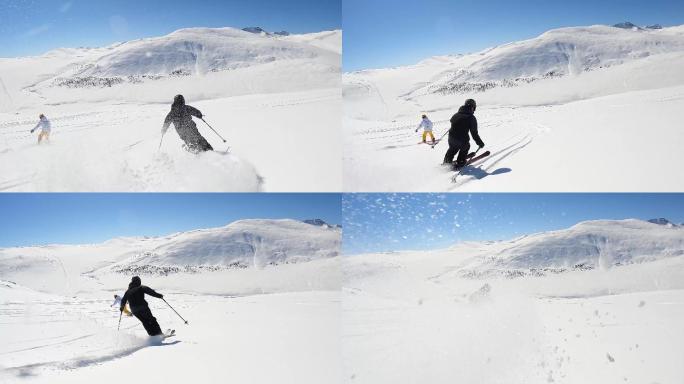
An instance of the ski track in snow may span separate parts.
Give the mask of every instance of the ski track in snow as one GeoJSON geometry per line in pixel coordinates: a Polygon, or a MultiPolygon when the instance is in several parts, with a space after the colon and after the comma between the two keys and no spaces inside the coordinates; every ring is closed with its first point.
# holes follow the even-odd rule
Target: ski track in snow
{"type": "MultiPolygon", "coordinates": [[[[0,382],[41,382],[59,383],[88,382],[96,377],[102,383],[104,377],[118,377],[116,372],[140,369],[137,365],[160,359],[156,364],[178,360],[178,364],[169,366],[161,375],[174,382],[187,375],[188,364],[193,365],[193,360],[186,357],[188,353],[202,355],[202,367],[215,366],[200,375],[208,382],[249,377],[268,381],[281,374],[283,382],[337,382],[341,374],[334,367],[335,341],[334,322],[323,321],[338,313],[334,309],[338,302],[337,293],[315,292],[244,296],[222,296],[166,291],[167,297],[173,297],[174,308],[185,315],[191,325],[185,326],[163,302],[148,298],[153,312],[163,328],[175,328],[177,335],[165,340],[147,337],[136,318],[124,316],[117,332],[118,310],[109,307],[111,301],[107,299],[50,298],[3,302],[0,310],[3,344],[0,348],[0,382]],[[243,359],[256,359],[271,364],[272,372],[249,373],[253,365],[243,359]],[[218,366],[226,363],[226,357],[233,369],[220,375],[218,366]],[[282,360],[285,349],[301,362],[282,360]],[[301,364],[318,363],[325,366],[307,370],[301,364]],[[318,336],[319,343],[313,342],[313,333],[326,332],[318,336]],[[283,344],[274,345],[274,339],[282,340],[283,344]],[[233,329],[215,333],[226,326],[233,329]],[[258,328],[251,328],[250,324],[259,324],[258,328]],[[149,354],[139,355],[149,349],[149,354]]],[[[110,292],[101,292],[98,296],[109,297],[110,292]]]]}
{"type": "Polygon", "coordinates": [[[410,273],[403,276],[382,274],[379,279],[347,280],[343,295],[343,357],[348,381],[358,383],[394,382],[408,383],[424,380],[435,383],[472,382],[578,383],[593,382],[674,382],[684,374],[677,362],[684,336],[678,323],[684,314],[684,290],[672,290],[580,297],[530,296],[519,289],[535,279],[518,280],[519,284],[504,281],[488,280],[494,288],[476,296],[476,287],[485,281],[446,281],[438,288],[429,288],[434,282],[409,280],[410,273]],[[415,294],[402,295],[403,290],[394,284],[401,284],[415,294]]]}
{"type": "MultiPolygon", "coordinates": [[[[376,164],[396,164],[392,172],[414,169],[419,170],[409,190],[414,189],[420,185],[419,190],[434,190],[456,191],[476,180],[481,180],[487,177],[512,172],[511,167],[496,168],[501,165],[506,165],[508,160],[533,143],[536,137],[550,132],[551,128],[542,124],[531,121],[530,116],[534,114],[538,108],[534,107],[527,111],[516,108],[501,108],[481,111],[478,115],[480,126],[479,132],[487,145],[482,151],[488,150],[492,153],[487,157],[464,169],[454,183],[455,173],[439,165],[448,146],[448,141],[446,136],[433,147],[419,143],[421,132],[414,132],[417,123],[389,123],[374,122],[372,127],[357,130],[347,142],[345,160],[352,164],[361,163],[372,153],[378,154],[367,169],[372,170],[376,164]],[[364,148],[363,152],[355,149],[364,148]]],[[[434,135],[437,140],[447,132],[450,124],[448,119],[434,119],[434,135]]],[[[362,190],[368,190],[366,185],[349,177],[349,182],[362,190]]],[[[368,188],[373,191],[380,191],[386,188],[393,190],[402,190],[389,184],[383,188],[368,188]]],[[[372,186],[379,185],[376,181],[365,180],[372,186]]],[[[355,188],[344,185],[349,192],[355,188]]],[[[471,146],[471,152],[478,148],[471,146]]],[[[347,175],[356,174],[350,171],[347,175]]]]}

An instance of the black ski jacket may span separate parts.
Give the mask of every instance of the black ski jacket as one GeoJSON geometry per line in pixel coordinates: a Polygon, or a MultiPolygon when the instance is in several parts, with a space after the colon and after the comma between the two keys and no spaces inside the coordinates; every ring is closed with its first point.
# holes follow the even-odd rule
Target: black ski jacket
{"type": "Polygon", "coordinates": [[[462,144],[467,144],[470,140],[469,132],[479,147],[485,146],[478,133],[477,120],[469,107],[465,105],[460,107],[458,112],[451,117],[451,127],[449,131],[449,142],[458,142],[462,144]]]}
{"type": "Polygon", "coordinates": [[[182,97],[177,97],[171,107],[170,111],[167,115],[164,121],[162,132],[164,134],[172,122],[178,134],[181,138],[191,150],[207,150],[212,149],[204,137],[199,132],[195,123],[192,119],[192,116],[202,118],[202,113],[197,109],[191,106],[187,105],[182,97]]]}
{"type": "Polygon", "coordinates": [[[142,285],[136,285],[132,282],[122,298],[120,307],[123,308],[128,301],[129,306],[132,313],[140,312],[142,310],[149,309],[148,304],[145,299],[143,295],[147,294],[157,298],[163,298],[163,295],[158,293],[152,289],[146,286],[142,285]]]}

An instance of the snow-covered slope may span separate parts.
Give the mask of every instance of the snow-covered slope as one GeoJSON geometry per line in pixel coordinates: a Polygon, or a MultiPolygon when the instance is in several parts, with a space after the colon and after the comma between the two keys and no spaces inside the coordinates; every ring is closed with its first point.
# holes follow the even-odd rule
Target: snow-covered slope
{"type": "Polygon", "coordinates": [[[568,229],[526,236],[508,241],[462,243],[448,249],[429,251],[406,251],[356,255],[344,257],[342,350],[346,377],[353,376],[356,383],[394,382],[411,383],[425,380],[435,383],[472,382],[495,383],[523,382],[527,383],[644,382],[676,382],[684,376],[684,369],[679,362],[684,343],[684,332],[678,325],[684,318],[684,232],[682,228],[634,220],[582,222],[568,229]]]}
{"type": "Polygon", "coordinates": [[[136,372],[136,380],[173,383],[197,380],[208,383],[230,382],[341,383],[339,356],[339,298],[340,276],[339,251],[341,229],[331,226],[309,224],[293,220],[241,220],[219,228],[203,229],[157,237],[121,237],[97,244],[32,246],[0,249],[0,383],[116,383],[121,381],[121,372],[136,372]],[[141,276],[143,283],[164,295],[165,302],[149,296],[146,300],[163,330],[176,329],[176,336],[165,340],[148,336],[136,317],[122,316],[112,301],[113,294],[123,295],[133,274],[141,276]],[[189,322],[183,322],[169,304],[189,322]]]}
{"type": "Polygon", "coordinates": [[[341,30],[286,36],[256,34],[232,28],[188,28],[164,36],[136,40],[99,48],[69,48],[53,50],[41,56],[0,59],[0,190],[29,191],[232,191],[238,192],[273,191],[333,191],[341,189],[341,147],[338,134],[342,113],[340,94],[341,30]],[[180,149],[182,144],[173,130],[160,144],[161,125],[175,94],[183,94],[188,104],[200,109],[214,129],[228,140],[224,143],[203,121],[197,121],[200,132],[222,156],[186,156],[180,149]],[[37,149],[29,132],[42,112],[53,122],[51,147],[37,149]],[[62,167],[47,170],[37,164],[52,163],[57,158],[62,167]],[[287,158],[288,163],[272,160],[287,158]]]}
{"type": "Polygon", "coordinates": [[[532,39],[502,45],[473,54],[433,57],[411,66],[353,72],[343,75],[343,95],[345,107],[344,136],[344,188],[351,191],[447,191],[456,190],[501,191],[677,191],[682,189],[681,179],[667,176],[677,172],[675,165],[682,160],[677,147],[681,142],[676,111],[683,108],[684,66],[684,26],[636,30],[596,25],[552,30],[532,39]],[[447,145],[441,142],[432,152],[429,146],[419,145],[420,137],[413,130],[419,123],[421,114],[426,113],[434,123],[438,138],[449,129],[449,120],[466,98],[476,98],[480,133],[492,155],[477,166],[469,168],[459,182],[451,183],[451,173],[440,168],[447,145]],[[648,134],[659,138],[659,151],[664,157],[655,170],[644,162],[638,162],[629,148],[643,143],[644,127],[649,127],[648,134]],[[579,140],[589,140],[586,145],[601,149],[601,158],[581,155],[579,140]],[[626,168],[639,175],[617,171],[626,168]]]}

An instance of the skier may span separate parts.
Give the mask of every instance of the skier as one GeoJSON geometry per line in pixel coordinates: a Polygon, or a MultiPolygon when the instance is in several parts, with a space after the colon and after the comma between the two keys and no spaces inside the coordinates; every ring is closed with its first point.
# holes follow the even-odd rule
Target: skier
{"type": "Polygon", "coordinates": [[[145,294],[162,299],[163,295],[156,292],[152,289],[146,286],[141,285],[141,280],[139,276],[134,276],[129,284],[128,289],[121,300],[120,311],[123,312],[125,308],[126,303],[130,303],[130,310],[137,319],[140,320],[145,329],[150,336],[161,335],[163,334],[159,325],[156,319],[152,314],[144,297],[145,294]]]}
{"type": "Polygon", "coordinates": [[[469,133],[475,141],[479,148],[484,147],[484,143],[478,134],[477,121],[474,115],[476,108],[476,102],[472,99],[467,99],[462,107],[460,107],[457,113],[453,115],[450,121],[451,123],[448,140],[449,147],[444,157],[443,164],[452,164],[454,157],[458,154],[456,161],[456,169],[463,167],[467,162],[467,157],[470,146],[470,138],[469,133]]]}
{"type": "MultiPolygon", "coordinates": [[[[118,306],[120,309],[122,298],[117,294],[115,294],[114,297],[114,302],[109,306],[111,307],[118,306]]],[[[127,304],[125,307],[124,305],[123,313],[124,313],[128,316],[132,316],[132,314],[129,309],[127,304]]]]}
{"type": "Polygon", "coordinates": [[[426,115],[422,115],[422,119],[419,125],[415,130],[416,133],[421,128],[423,128],[422,139],[422,143],[426,143],[426,138],[428,134],[431,137],[432,143],[435,144],[435,138],[432,131],[433,125],[433,124],[428,118],[426,115]]]}
{"type": "Polygon", "coordinates": [[[44,114],[41,113],[39,116],[39,121],[36,126],[29,131],[32,133],[40,127],[41,131],[38,136],[38,145],[44,139],[49,142],[49,137],[51,130],[51,125],[50,121],[46,118],[44,114]]]}
{"type": "Polygon", "coordinates": [[[213,148],[199,132],[195,123],[192,119],[192,115],[201,119],[203,115],[199,110],[191,106],[185,104],[185,98],[181,95],[176,95],[170,110],[165,119],[162,130],[162,137],[166,132],[172,122],[176,130],[181,139],[185,142],[185,148],[192,153],[196,153],[213,150],[213,148]]]}

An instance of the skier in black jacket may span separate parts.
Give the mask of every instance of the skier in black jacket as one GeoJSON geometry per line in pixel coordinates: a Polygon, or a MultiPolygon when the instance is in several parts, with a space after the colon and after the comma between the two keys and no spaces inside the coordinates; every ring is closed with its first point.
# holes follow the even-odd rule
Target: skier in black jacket
{"type": "Polygon", "coordinates": [[[145,329],[150,336],[161,335],[162,333],[161,329],[156,319],[152,314],[144,297],[145,294],[158,298],[163,298],[163,295],[146,286],[141,285],[141,280],[139,276],[134,276],[129,284],[128,290],[125,293],[121,300],[120,311],[124,311],[126,303],[128,303],[131,311],[136,318],[140,320],[145,329]]]}
{"type": "Polygon", "coordinates": [[[466,164],[468,152],[470,148],[470,134],[480,148],[485,146],[478,133],[477,120],[474,115],[476,104],[475,100],[471,99],[467,99],[462,107],[460,107],[458,112],[451,117],[451,126],[448,139],[449,148],[446,153],[444,159],[444,164],[451,164],[457,153],[458,156],[456,160],[456,168],[462,167],[466,164]]]}
{"type": "Polygon", "coordinates": [[[213,148],[203,136],[199,132],[195,123],[192,119],[192,115],[201,119],[203,115],[199,110],[191,106],[185,104],[185,98],[181,95],[176,95],[170,111],[167,115],[164,122],[162,130],[162,137],[166,132],[172,122],[176,130],[181,139],[185,142],[186,149],[191,152],[196,153],[213,150],[213,148]]]}

